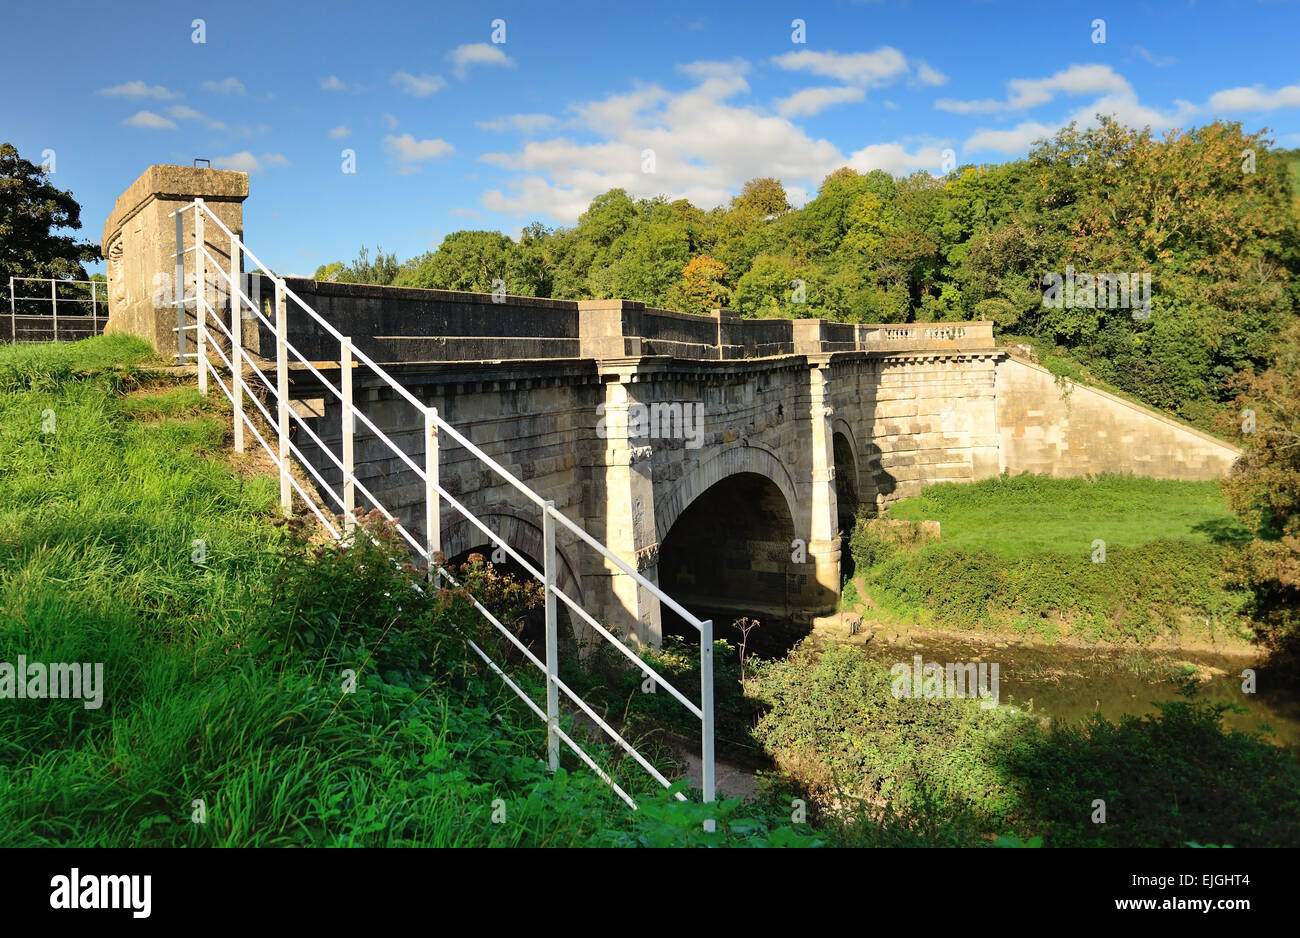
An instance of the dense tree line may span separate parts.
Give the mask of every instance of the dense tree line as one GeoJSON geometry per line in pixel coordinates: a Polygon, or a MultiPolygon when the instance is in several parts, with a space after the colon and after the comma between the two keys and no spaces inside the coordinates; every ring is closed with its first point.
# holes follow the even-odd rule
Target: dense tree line
{"type": "Polygon", "coordinates": [[[1232,395],[1233,376],[1268,366],[1278,337],[1295,315],[1300,240],[1288,171],[1295,173],[1297,153],[1270,149],[1262,133],[1245,135],[1239,124],[1217,123],[1160,138],[1104,120],[1094,129],[1067,127],[1032,148],[1028,158],[998,165],[966,166],[940,179],[922,172],[904,178],[844,168],[831,173],[805,207],[792,209],[778,180],[752,179],[728,206],[703,211],[685,200],[635,199],[619,188],[596,197],[574,227],[554,229],[533,222],[516,241],[493,231],[455,231],[436,250],[399,264],[392,254],[321,267],[316,277],[327,279],[576,299],[620,297],[697,313],[724,306],[749,316],[818,317],[857,322],[994,320],[1001,335],[1025,335],[1063,347],[1097,379],[1203,425],[1232,395]],[[1150,274],[1150,311],[1066,303],[1044,306],[1044,276],[1068,272],[1150,274]]]}

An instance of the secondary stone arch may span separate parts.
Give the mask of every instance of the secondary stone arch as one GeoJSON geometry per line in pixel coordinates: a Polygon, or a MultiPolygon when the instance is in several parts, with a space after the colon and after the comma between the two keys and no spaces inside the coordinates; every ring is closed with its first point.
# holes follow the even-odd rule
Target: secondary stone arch
{"type": "Polygon", "coordinates": [[[856,489],[859,493],[862,489],[861,468],[861,453],[855,433],[849,421],[840,416],[835,416],[832,420],[832,434],[842,434],[849,444],[853,462],[853,481],[856,489]]]}
{"type": "MultiPolygon", "coordinates": [[[[476,517],[513,548],[532,560],[539,571],[542,571],[544,548],[543,532],[534,520],[521,510],[508,506],[498,505],[476,512],[476,517]]],[[[491,541],[481,530],[459,515],[455,520],[443,527],[442,535],[444,555],[449,559],[491,541]]],[[[581,605],[583,598],[580,579],[574,574],[577,568],[571,559],[572,546],[560,544],[557,539],[556,551],[558,562],[556,577],[557,587],[581,605]]]]}
{"type": "Polygon", "coordinates": [[[860,457],[855,436],[849,422],[837,417],[832,420],[832,442],[837,508],[837,523],[842,535],[850,534],[860,502],[862,489],[860,470],[860,457]]]}
{"type": "Polygon", "coordinates": [[[747,473],[763,476],[773,483],[783,494],[797,533],[808,529],[800,512],[794,477],[780,459],[767,446],[751,444],[736,445],[721,451],[704,461],[685,477],[673,483],[671,491],[655,493],[655,519],[656,541],[661,543],[685,510],[701,495],[717,483],[730,476],[747,473]]]}

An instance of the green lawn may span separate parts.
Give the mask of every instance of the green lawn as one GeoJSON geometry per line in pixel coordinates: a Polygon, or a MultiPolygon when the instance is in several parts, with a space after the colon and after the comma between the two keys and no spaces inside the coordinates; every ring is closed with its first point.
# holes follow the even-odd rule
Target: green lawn
{"type": "Polygon", "coordinates": [[[987,550],[1011,558],[1048,551],[1090,553],[1094,539],[1105,540],[1108,551],[1112,546],[1133,547],[1156,540],[1184,540],[1221,543],[1248,539],[1249,533],[1232,515],[1215,482],[1184,482],[1125,476],[1102,476],[1090,479],[1058,479],[1028,474],[993,478],[970,484],[950,483],[931,486],[916,496],[899,501],[889,508],[887,518],[941,521],[942,547],[972,551],[987,550]]]}

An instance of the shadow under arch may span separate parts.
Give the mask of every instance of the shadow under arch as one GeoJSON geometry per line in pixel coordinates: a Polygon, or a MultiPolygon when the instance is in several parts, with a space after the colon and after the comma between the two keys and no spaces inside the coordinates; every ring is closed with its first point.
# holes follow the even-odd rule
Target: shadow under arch
{"type": "MultiPolygon", "coordinates": [[[[795,524],[786,495],[771,478],[754,472],[738,472],[717,481],[691,500],[659,544],[658,575],[660,586],[695,615],[715,620],[714,635],[738,645],[742,634],[731,626],[736,619],[751,618],[763,623],[748,637],[746,651],[766,656],[782,654],[807,633],[807,628],[793,624],[791,584],[801,565],[793,562],[791,542],[795,537],[795,524]]],[[[694,641],[699,633],[666,607],[661,607],[663,633],[694,641]]]]}
{"type": "Polygon", "coordinates": [[[840,546],[841,581],[852,579],[855,569],[849,544],[856,522],[859,504],[859,483],[857,454],[851,438],[838,423],[833,427],[832,442],[834,464],[838,535],[840,546]]]}
{"type": "Polygon", "coordinates": [[[671,491],[664,493],[656,491],[655,518],[656,540],[662,544],[672,527],[682,515],[701,495],[719,482],[731,476],[748,473],[764,477],[781,492],[795,531],[803,531],[806,538],[808,526],[805,520],[796,513],[798,502],[793,476],[776,454],[765,445],[749,443],[734,445],[717,453],[699,465],[685,477],[674,483],[671,491]]]}
{"type": "MultiPolygon", "coordinates": [[[[497,553],[498,545],[490,541],[482,531],[461,517],[442,528],[442,545],[449,569],[467,562],[471,554],[479,553],[500,571],[540,585],[540,581],[530,573],[513,557],[503,551],[497,553]]],[[[525,511],[505,506],[494,506],[475,516],[521,555],[539,572],[543,572],[543,533],[540,527],[525,511]]],[[[556,582],[558,588],[585,609],[580,578],[575,575],[575,565],[571,562],[570,549],[557,543],[556,548],[557,561],[556,582]]],[[[564,602],[556,602],[561,637],[571,636],[581,647],[590,641],[589,628],[585,623],[577,623],[564,602]]],[[[525,624],[525,634],[537,640],[534,650],[544,647],[544,610],[540,608],[530,615],[525,624]]]]}

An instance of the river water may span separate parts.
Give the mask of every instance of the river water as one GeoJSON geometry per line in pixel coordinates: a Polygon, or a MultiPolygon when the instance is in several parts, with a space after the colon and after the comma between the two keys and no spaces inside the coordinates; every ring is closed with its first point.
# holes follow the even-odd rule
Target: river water
{"type": "MultiPolygon", "coordinates": [[[[1243,712],[1225,712],[1222,723],[1227,729],[1259,733],[1275,745],[1300,749],[1300,692],[1293,683],[1260,664],[1260,656],[1249,649],[1238,652],[1146,650],[1007,642],[983,635],[971,640],[960,633],[913,628],[896,634],[886,627],[877,629],[869,641],[863,636],[844,639],[887,668],[904,661],[910,665],[919,653],[925,663],[998,663],[1000,704],[1064,721],[1077,722],[1096,712],[1113,722],[1126,715],[1140,716],[1157,713],[1156,701],[1183,700],[1177,676],[1187,665],[1197,669],[1197,699],[1241,707],[1243,712]],[[1242,672],[1249,667],[1256,672],[1254,693],[1244,693],[1242,672]]],[[[809,633],[809,627],[766,615],[762,625],[748,636],[748,653],[765,658],[781,658],[809,633]]],[[[739,645],[740,633],[728,625],[740,614],[717,609],[691,610],[715,620],[715,636],[739,645]]],[[[667,630],[689,637],[683,624],[664,618],[667,630]]]]}
{"type": "Polygon", "coordinates": [[[1010,644],[1000,647],[986,641],[968,641],[950,633],[922,634],[911,632],[890,643],[878,637],[859,645],[866,656],[889,667],[902,661],[911,664],[918,653],[926,663],[979,662],[998,665],[1000,704],[1073,723],[1097,712],[1112,722],[1125,715],[1139,716],[1158,712],[1154,702],[1181,699],[1176,675],[1187,665],[1194,666],[1199,674],[1197,699],[1243,707],[1243,713],[1225,712],[1224,727],[1244,732],[1261,731],[1274,745],[1300,747],[1300,693],[1258,663],[1253,655],[1228,655],[1209,652],[1126,651],[1122,649],[1010,644]],[[1242,671],[1248,667],[1256,670],[1256,692],[1244,693],[1242,671]]]}

